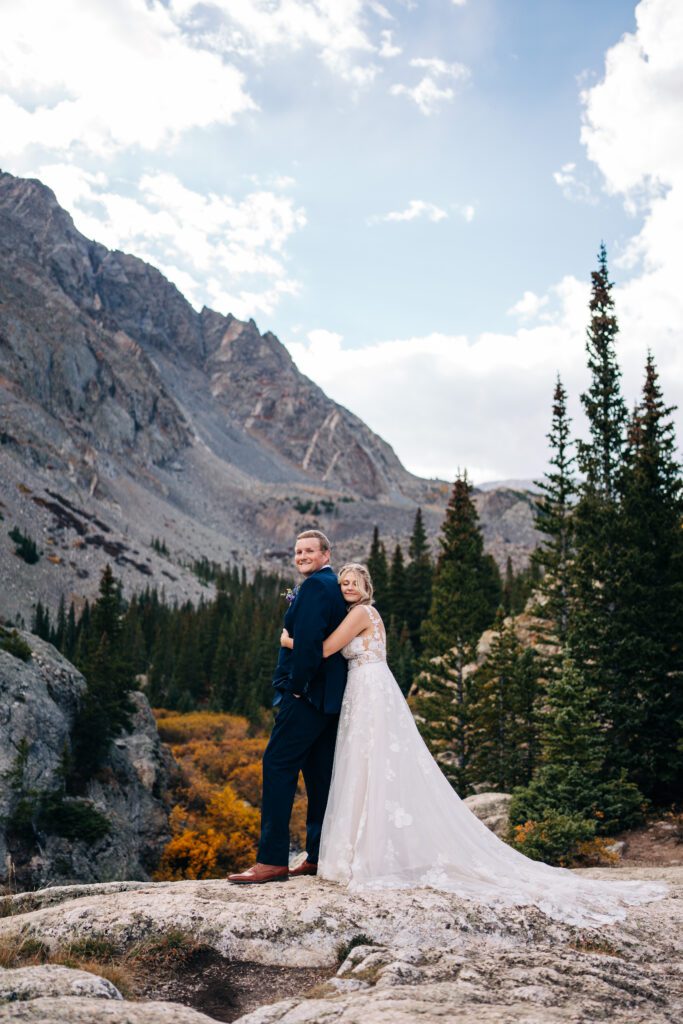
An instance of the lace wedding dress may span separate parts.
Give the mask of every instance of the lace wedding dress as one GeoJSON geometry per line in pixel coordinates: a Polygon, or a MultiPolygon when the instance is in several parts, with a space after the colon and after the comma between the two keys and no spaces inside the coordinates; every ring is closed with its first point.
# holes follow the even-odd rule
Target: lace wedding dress
{"type": "Polygon", "coordinates": [[[386,662],[386,642],[381,620],[375,609],[366,606],[372,627],[372,634],[357,636],[341,651],[350,664],[340,718],[332,781],[322,833],[318,877],[346,884],[351,890],[375,890],[427,886],[491,905],[533,905],[552,918],[579,925],[606,923],[623,917],[628,906],[663,897],[666,886],[629,882],[589,880],[563,869],[530,860],[496,837],[463,803],[440,770],[421,737],[410,710],[386,662]]]}

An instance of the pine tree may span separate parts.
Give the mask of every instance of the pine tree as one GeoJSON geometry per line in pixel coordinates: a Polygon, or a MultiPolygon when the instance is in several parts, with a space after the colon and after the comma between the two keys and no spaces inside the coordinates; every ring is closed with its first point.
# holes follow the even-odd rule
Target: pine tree
{"type": "Polygon", "coordinates": [[[430,656],[439,655],[454,647],[471,657],[481,632],[492,624],[501,596],[500,576],[494,561],[483,552],[483,539],[479,528],[477,512],[471,498],[471,487],[465,474],[456,479],[447,509],[440,539],[440,552],[432,585],[432,600],[428,617],[424,623],[422,635],[425,653],[430,656]]]}
{"type": "Polygon", "coordinates": [[[31,629],[34,634],[49,642],[51,638],[51,627],[49,610],[43,605],[40,598],[35,605],[32,622],[31,629]]]}
{"type": "Polygon", "coordinates": [[[683,748],[679,740],[683,730],[683,648],[680,638],[683,615],[683,484],[671,416],[675,409],[665,406],[653,357],[648,355],[642,399],[631,420],[622,482],[622,542],[625,548],[625,569],[622,575],[619,626],[623,638],[622,659],[626,696],[617,724],[620,731],[620,749],[625,754],[622,764],[648,797],[660,805],[674,800],[680,792],[683,775],[683,748]]]}
{"type": "Polygon", "coordinates": [[[63,593],[61,594],[59,603],[56,623],[54,633],[51,641],[58,650],[63,651],[66,635],[67,627],[67,623],[65,601],[63,593]]]}
{"type": "Polygon", "coordinates": [[[572,559],[573,508],[576,494],[576,484],[572,470],[574,458],[571,454],[570,426],[571,422],[566,410],[566,392],[558,375],[553,398],[552,423],[550,432],[547,436],[551,447],[550,468],[543,481],[536,481],[543,494],[536,502],[536,527],[545,537],[534,555],[534,563],[545,571],[540,586],[544,601],[537,613],[548,621],[550,633],[564,646],[569,629],[572,559]]]}
{"type": "Polygon", "coordinates": [[[410,560],[406,570],[406,580],[407,596],[406,600],[408,629],[412,648],[417,654],[421,652],[421,627],[428,614],[431,603],[433,569],[430,550],[420,507],[416,513],[408,551],[410,560]]]}
{"type": "Polygon", "coordinates": [[[530,781],[538,756],[537,708],[540,696],[538,659],[532,648],[523,648],[510,623],[505,623],[501,608],[494,625],[496,633],[486,660],[473,676],[469,719],[473,753],[471,771],[477,782],[507,792],[530,781]]]}
{"type": "Polygon", "coordinates": [[[114,578],[111,568],[108,564],[101,575],[98,598],[93,606],[89,624],[89,634],[83,639],[84,659],[78,666],[84,674],[87,686],[73,729],[73,776],[70,782],[76,788],[80,788],[96,769],[106,754],[110,740],[129,725],[130,715],[134,709],[128,695],[133,685],[133,674],[128,651],[123,641],[123,602],[120,583],[114,578]]]}
{"type": "Polygon", "coordinates": [[[417,678],[409,702],[414,713],[421,734],[446,777],[461,795],[467,795],[472,781],[470,770],[472,751],[469,726],[471,675],[465,674],[466,660],[461,650],[453,648],[423,664],[423,670],[417,678]]]}
{"type": "Polygon", "coordinates": [[[608,275],[605,248],[601,246],[598,270],[592,274],[591,321],[587,333],[588,366],[591,372],[590,388],[581,397],[588,420],[590,440],[578,442],[577,464],[584,477],[579,486],[574,515],[574,555],[571,574],[572,598],[567,640],[582,677],[600,693],[602,718],[611,731],[609,769],[624,763],[629,754],[623,745],[624,733],[622,722],[629,701],[624,643],[628,642],[620,624],[620,603],[622,596],[622,579],[625,568],[623,534],[620,514],[619,489],[625,437],[626,410],[620,391],[620,374],[613,345],[618,331],[608,275]]]}
{"type": "Polygon", "coordinates": [[[505,575],[503,579],[502,588],[502,606],[506,615],[511,615],[514,601],[515,575],[513,569],[511,556],[507,557],[505,575]]]}
{"type": "Polygon", "coordinates": [[[378,527],[374,526],[372,541],[367,561],[367,566],[373,582],[374,594],[374,602],[383,618],[388,622],[391,612],[389,585],[389,571],[385,546],[380,540],[378,527]]]}
{"type": "Polygon", "coordinates": [[[500,575],[494,561],[484,553],[476,509],[471,498],[471,487],[465,474],[457,477],[446,512],[440,539],[440,553],[433,579],[430,611],[422,630],[423,652],[431,660],[423,663],[423,671],[417,682],[418,692],[413,701],[422,734],[448,777],[462,793],[470,783],[469,766],[471,747],[469,736],[470,682],[464,668],[474,660],[479,636],[493,621],[501,595],[500,575]]]}
{"type": "Polygon", "coordinates": [[[397,544],[392,558],[389,575],[389,602],[392,616],[400,633],[404,624],[407,620],[408,611],[407,606],[407,583],[406,572],[401,545],[397,544]]]}
{"type": "Polygon", "coordinates": [[[541,722],[541,765],[529,785],[516,791],[510,810],[512,824],[521,824],[527,821],[541,821],[555,814],[581,817],[595,823],[598,831],[608,834],[637,824],[642,818],[642,796],[636,786],[626,780],[625,773],[611,774],[605,770],[609,743],[600,718],[600,692],[588,685],[571,659],[566,657],[559,677],[549,679],[541,722]]]}
{"type": "Polygon", "coordinates": [[[399,630],[396,623],[396,619],[392,615],[387,630],[387,662],[403,694],[407,696],[411,687],[415,670],[415,654],[406,624],[399,630]]]}
{"type": "Polygon", "coordinates": [[[587,332],[588,367],[592,376],[589,390],[580,396],[588,421],[590,441],[578,441],[578,464],[585,477],[588,494],[594,492],[606,502],[616,502],[627,418],[626,408],[620,389],[621,373],[617,363],[615,346],[618,329],[612,294],[613,283],[609,280],[605,245],[601,244],[598,259],[598,270],[592,273],[592,291],[589,305],[591,320],[587,332]]]}

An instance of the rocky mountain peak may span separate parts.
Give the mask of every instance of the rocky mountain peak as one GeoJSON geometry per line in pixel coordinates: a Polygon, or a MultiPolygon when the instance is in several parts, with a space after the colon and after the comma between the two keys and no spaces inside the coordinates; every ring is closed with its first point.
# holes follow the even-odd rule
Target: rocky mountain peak
{"type": "MultiPolygon", "coordinates": [[[[112,550],[131,590],[148,581],[135,578],[142,566],[183,600],[195,595],[196,583],[185,568],[195,559],[234,560],[249,566],[287,562],[291,539],[300,529],[317,525],[331,535],[341,556],[363,557],[375,524],[389,545],[408,538],[418,503],[433,537],[440,525],[449,488],[443,482],[422,480],[407,472],[390,446],[358,417],[335,402],[297,369],[288,351],[272,331],[260,332],[257,323],[205,308],[197,312],[172,283],[145,261],[84,238],[46,185],[0,172],[0,476],[8,481],[1,514],[33,535],[42,534],[58,547],[50,556],[61,571],[47,573],[43,561],[31,571],[40,584],[18,596],[0,595],[0,610],[28,612],[38,593],[54,607],[62,594],[91,592],[98,573],[95,553],[112,550]],[[86,545],[62,529],[60,516],[48,514],[52,492],[108,527],[110,536],[93,535],[86,545]],[[161,571],[149,549],[152,536],[162,537],[173,554],[171,566],[161,571]]],[[[509,553],[518,565],[535,542],[529,503],[510,491],[507,503],[498,501],[497,522],[480,507],[488,545],[502,564],[509,553]]],[[[12,545],[0,530],[0,572],[16,569],[12,545]]]]}

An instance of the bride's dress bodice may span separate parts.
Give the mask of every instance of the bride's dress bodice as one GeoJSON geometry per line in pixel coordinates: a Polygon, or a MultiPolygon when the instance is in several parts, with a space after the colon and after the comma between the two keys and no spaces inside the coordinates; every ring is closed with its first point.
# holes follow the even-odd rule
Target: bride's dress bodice
{"type": "Polygon", "coordinates": [[[349,669],[339,724],[331,789],[322,834],[318,877],[342,882],[354,890],[429,886],[493,905],[534,905],[553,918],[583,925],[608,922],[623,915],[625,907],[663,895],[662,887],[640,883],[597,882],[530,860],[496,837],[462,802],[440,770],[419,733],[410,709],[386,661],[386,638],[379,612],[367,605],[368,627],[341,650],[349,669]]]}
{"type": "Polygon", "coordinates": [[[355,637],[341,649],[342,656],[349,661],[348,670],[367,664],[381,662],[386,662],[386,640],[381,624],[381,619],[375,609],[365,605],[372,629],[371,633],[367,635],[362,634],[355,637]]]}

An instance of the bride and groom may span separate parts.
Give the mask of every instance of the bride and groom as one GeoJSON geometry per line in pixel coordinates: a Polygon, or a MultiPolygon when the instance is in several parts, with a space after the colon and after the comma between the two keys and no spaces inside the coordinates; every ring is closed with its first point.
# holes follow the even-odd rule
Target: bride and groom
{"type": "Polygon", "coordinates": [[[290,593],[274,681],[278,714],[263,760],[263,789],[261,834],[257,863],[247,871],[227,876],[235,884],[259,884],[312,874],[360,890],[430,887],[500,907],[534,905],[555,919],[577,924],[606,923],[623,916],[626,907],[663,896],[664,887],[633,882],[603,882],[583,878],[567,870],[532,861],[496,837],[463,803],[439,768],[420,735],[409,708],[386,662],[386,636],[381,618],[372,605],[372,582],[366,567],[355,562],[343,567],[338,578],[330,566],[330,543],[322,532],[310,529],[297,537],[294,562],[304,581],[290,593]],[[289,822],[300,770],[304,777],[308,799],[306,860],[297,867],[289,868],[289,822]]]}

